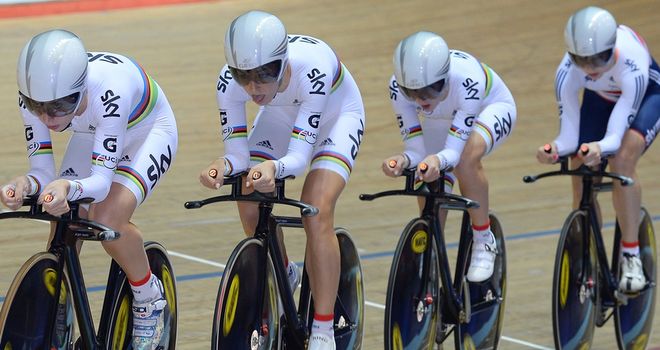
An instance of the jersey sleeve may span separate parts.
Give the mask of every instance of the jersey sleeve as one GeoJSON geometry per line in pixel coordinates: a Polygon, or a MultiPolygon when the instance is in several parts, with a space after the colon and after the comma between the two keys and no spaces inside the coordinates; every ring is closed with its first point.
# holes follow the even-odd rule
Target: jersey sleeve
{"type": "Polygon", "coordinates": [[[616,152],[619,148],[624,135],[637,113],[639,109],[647,88],[649,77],[649,61],[633,63],[625,67],[621,79],[621,94],[613,109],[609,119],[605,135],[598,143],[603,154],[611,154],[616,152]]]}
{"type": "Polygon", "coordinates": [[[100,111],[90,110],[97,115],[93,116],[97,121],[94,136],[91,158],[91,169],[89,177],[71,181],[68,199],[73,200],[88,197],[94,198],[95,203],[103,201],[108,195],[116,169],[122,154],[126,138],[126,132],[133,99],[138,93],[133,90],[137,87],[131,87],[130,81],[118,80],[104,88],[104,92],[97,96],[88,96],[92,100],[87,102],[92,106],[106,104],[110,101],[118,107],[113,113],[104,115],[100,111]]]}
{"type": "Polygon", "coordinates": [[[250,162],[250,157],[248,141],[247,137],[248,133],[246,111],[245,104],[249,98],[242,88],[233,79],[227,65],[225,65],[219,75],[217,85],[217,101],[221,128],[220,132],[224,145],[225,154],[224,156],[230,163],[232,167],[231,172],[224,175],[231,175],[248,169],[250,162]]]}
{"type": "Polygon", "coordinates": [[[304,172],[311,158],[313,149],[318,137],[320,127],[332,89],[332,85],[337,69],[342,69],[338,60],[333,64],[329,59],[326,63],[318,62],[303,71],[304,73],[296,77],[292,76],[291,79],[299,79],[299,96],[303,96],[294,124],[286,155],[276,161],[276,178],[282,178],[293,175],[297,176],[304,172]]]}
{"type": "Polygon", "coordinates": [[[460,83],[450,87],[458,90],[458,95],[459,107],[455,110],[450,129],[443,150],[437,153],[440,163],[442,169],[454,167],[459,163],[461,154],[470,136],[475,119],[482,107],[486,86],[486,77],[484,71],[480,69],[474,73],[456,77],[460,83]]]}
{"type": "Polygon", "coordinates": [[[19,108],[23,119],[25,136],[27,147],[27,153],[30,165],[30,169],[27,174],[34,182],[31,190],[31,194],[39,194],[43,187],[55,179],[55,166],[51,139],[49,130],[39,119],[28,111],[19,96],[19,108]]]}
{"type": "Polygon", "coordinates": [[[582,87],[580,83],[580,75],[566,53],[557,70],[555,80],[555,94],[560,121],[559,133],[554,140],[558,154],[562,156],[576,151],[578,147],[580,122],[579,99],[579,92],[582,87]]]}
{"type": "Polygon", "coordinates": [[[422,135],[423,133],[416,104],[406,99],[406,98],[399,89],[396,79],[392,76],[389,87],[390,99],[392,106],[404,145],[404,153],[410,161],[409,167],[415,166],[425,158],[425,147],[422,135]]]}

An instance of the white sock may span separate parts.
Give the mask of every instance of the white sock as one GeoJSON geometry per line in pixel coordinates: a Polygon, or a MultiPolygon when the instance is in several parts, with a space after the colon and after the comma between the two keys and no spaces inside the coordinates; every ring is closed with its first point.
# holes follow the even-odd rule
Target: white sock
{"type": "Polygon", "coordinates": [[[320,315],[315,313],[313,322],[312,327],[312,333],[321,333],[329,336],[334,338],[334,327],[333,329],[334,316],[333,314],[327,315],[320,315]]]}
{"type": "Polygon", "coordinates": [[[148,280],[146,276],[142,281],[135,282],[129,281],[134,298],[136,302],[143,302],[148,300],[152,300],[161,297],[161,292],[157,284],[158,278],[149,271],[148,280]]]}

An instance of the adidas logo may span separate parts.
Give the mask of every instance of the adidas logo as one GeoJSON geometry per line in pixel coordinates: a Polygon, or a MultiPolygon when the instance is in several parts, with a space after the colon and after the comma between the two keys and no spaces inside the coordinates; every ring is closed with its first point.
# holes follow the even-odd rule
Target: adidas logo
{"type": "Polygon", "coordinates": [[[273,148],[269,140],[264,140],[257,143],[256,146],[258,146],[270,149],[271,150],[273,150],[273,148]]]}
{"type": "Polygon", "coordinates": [[[124,155],[120,160],[120,162],[131,162],[131,160],[129,156],[130,155],[124,155]]]}
{"type": "Polygon", "coordinates": [[[74,170],[73,168],[68,168],[62,172],[60,176],[65,177],[78,177],[78,175],[74,170]]]}
{"type": "Polygon", "coordinates": [[[336,144],[330,139],[332,138],[327,138],[321,142],[319,146],[333,146],[336,144]]]}

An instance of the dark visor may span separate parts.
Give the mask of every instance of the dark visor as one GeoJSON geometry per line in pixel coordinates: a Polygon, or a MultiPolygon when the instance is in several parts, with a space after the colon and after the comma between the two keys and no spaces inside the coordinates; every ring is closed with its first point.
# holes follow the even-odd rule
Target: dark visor
{"type": "Polygon", "coordinates": [[[229,67],[232,76],[240,85],[244,86],[252,82],[259,84],[264,84],[276,82],[280,74],[282,62],[281,60],[277,60],[250,70],[241,70],[233,67],[229,67]]]}
{"type": "Polygon", "coordinates": [[[55,100],[44,102],[35,101],[19,92],[20,97],[29,111],[37,116],[45,114],[51,117],[63,117],[72,114],[77,107],[81,94],[78,92],[55,100]]]}
{"type": "Polygon", "coordinates": [[[586,67],[599,68],[605,66],[610,60],[614,50],[610,49],[601,52],[594,55],[588,56],[580,56],[570,53],[569,54],[571,59],[577,66],[582,67],[586,67]]]}
{"type": "Polygon", "coordinates": [[[445,84],[445,78],[430,85],[417,89],[410,89],[399,85],[399,88],[408,99],[413,100],[419,99],[424,100],[428,100],[436,98],[440,95],[445,84]]]}

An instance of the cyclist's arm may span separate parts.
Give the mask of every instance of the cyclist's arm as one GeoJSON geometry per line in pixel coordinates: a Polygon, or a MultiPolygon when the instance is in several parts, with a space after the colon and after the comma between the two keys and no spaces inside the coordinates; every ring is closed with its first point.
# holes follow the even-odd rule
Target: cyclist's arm
{"type": "Polygon", "coordinates": [[[226,170],[225,175],[231,175],[239,173],[249,168],[250,160],[249,147],[247,139],[247,121],[245,105],[249,97],[240,85],[233,80],[227,66],[225,64],[219,75],[217,86],[217,101],[219,109],[220,126],[221,128],[220,133],[224,144],[225,152],[224,156],[230,168],[226,170]]]}
{"type": "Polygon", "coordinates": [[[609,119],[605,136],[598,142],[602,153],[614,153],[619,149],[623,135],[636,115],[638,111],[647,88],[649,76],[648,66],[640,66],[632,73],[628,67],[622,78],[621,87],[621,94],[613,109],[609,119]]]}
{"type": "Polygon", "coordinates": [[[416,104],[405,97],[398,88],[397,83],[393,75],[390,81],[390,100],[396,117],[396,121],[399,128],[401,136],[405,146],[404,154],[409,160],[409,167],[417,165],[425,156],[425,148],[423,138],[423,131],[420,122],[416,104]]]}
{"type": "Polygon", "coordinates": [[[555,91],[560,120],[560,130],[554,141],[558,154],[562,156],[576,151],[578,147],[580,121],[579,98],[579,92],[582,87],[579,83],[581,78],[576,69],[573,65],[566,53],[561,63],[557,70],[555,81],[555,91]]]}
{"type": "Polygon", "coordinates": [[[297,77],[292,74],[291,79],[300,79],[298,96],[302,98],[289,143],[287,154],[275,162],[275,176],[279,179],[289,176],[298,176],[304,172],[311,158],[314,145],[317,141],[320,126],[324,117],[327,104],[331,93],[334,74],[337,70],[339,62],[335,60],[324,64],[319,61],[317,65],[308,67],[314,71],[305,71],[305,75],[297,77]],[[318,80],[324,84],[319,88],[318,80]],[[310,78],[313,74],[314,78],[310,78]]]}
{"type": "Polygon", "coordinates": [[[20,110],[24,123],[24,129],[27,148],[27,152],[30,165],[30,169],[26,175],[30,183],[29,194],[39,194],[43,187],[55,179],[55,166],[52,148],[50,133],[48,129],[37,117],[33,115],[26,109],[21,101],[19,101],[20,110]]]}

